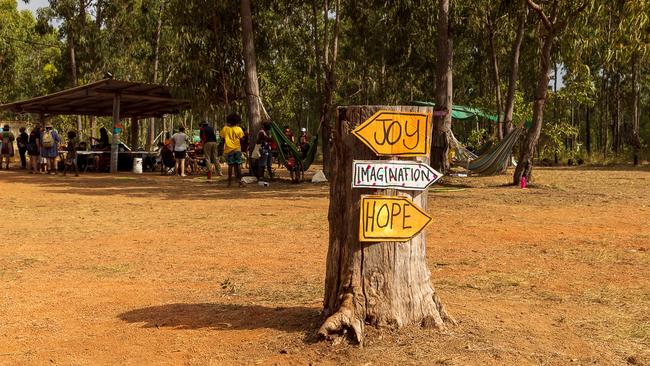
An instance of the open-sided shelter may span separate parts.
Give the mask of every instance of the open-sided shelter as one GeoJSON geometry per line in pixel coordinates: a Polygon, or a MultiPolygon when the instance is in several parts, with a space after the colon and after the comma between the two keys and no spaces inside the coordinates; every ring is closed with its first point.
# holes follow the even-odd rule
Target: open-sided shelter
{"type": "Polygon", "coordinates": [[[173,98],[168,87],[162,85],[105,79],[93,83],[26,100],[0,105],[0,110],[5,110],[17,113],[31,113],[39,115],[41,124],[46,116],[63,115],[113,116],[113,136],[111,148],[111,173],[117,172],[117,160],[119,136],[120,132],[118,128],[120,118],[133,118],[132,128],[137,129],[139,119],[151,117],[161,117],[166,114],[176,114],[191,107],[190,102],[186,100],[173,98]]]}

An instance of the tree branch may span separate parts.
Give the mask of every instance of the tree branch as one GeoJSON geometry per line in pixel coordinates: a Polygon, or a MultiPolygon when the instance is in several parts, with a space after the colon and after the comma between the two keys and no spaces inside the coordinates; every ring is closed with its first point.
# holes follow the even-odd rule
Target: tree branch
{"type": "Polygon", "coordinates": [[[531,0],[526,0],[528,6],[536,12],[537,12],[544,25],[546,29],[551,29],[553,25],[542,9],[541,6],[535,3],[531,0]]]}

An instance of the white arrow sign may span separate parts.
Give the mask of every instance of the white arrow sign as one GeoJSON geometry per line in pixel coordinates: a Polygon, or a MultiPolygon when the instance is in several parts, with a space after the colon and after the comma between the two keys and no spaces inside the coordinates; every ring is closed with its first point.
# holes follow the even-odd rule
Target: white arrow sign
{"type": "Polygon", "coordinates": [[[352,184],[353,188],[392,188],[406,190],[424,190],[439,179],[443,175],[438,172],[426,164],[413,161],[395,160],[383,160],[361,161],[354,160],[353,165],[353,180],[352,184]]]}

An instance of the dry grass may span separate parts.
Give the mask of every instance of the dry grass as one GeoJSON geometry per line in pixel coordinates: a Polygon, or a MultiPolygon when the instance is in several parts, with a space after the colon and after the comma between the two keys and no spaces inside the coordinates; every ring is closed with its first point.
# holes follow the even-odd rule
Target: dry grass
{"type": "Polygon", "coordinates": [[[327,185],[273,183],[269,188],[226,189],[223,183],[209,185],[202,180],[152,176],[112,178],[98,174],[76,178],[26,176],[13,172],[0,172],[0,188],[14,209],[1,212],[10,225],[5,236],[21,240],[0,243],[0,365],[58,364],[67,365],[123,364],[128,365],[163,364],[206,365],[240,364],[399,365],[650,365],[650,170],[646,167],[635,169],[628,167],[538,169],[532,188],[523,191],[508,185],[510,176],[447,179],[429,195],[429,208],[436,221],[428,233],[427,257],[434,285],[459,324],[440,332],[412,327],[399,330],[366,328],[367,341],[362,348],[344,344],[314,343],[322,298],[327,242],[327,185]],[[56,213],[55,219],[33,222],[33,211],[56,213]]]}

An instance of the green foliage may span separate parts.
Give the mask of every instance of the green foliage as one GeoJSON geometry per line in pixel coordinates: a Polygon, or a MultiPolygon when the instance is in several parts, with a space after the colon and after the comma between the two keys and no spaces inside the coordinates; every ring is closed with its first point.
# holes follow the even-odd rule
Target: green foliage
{"type": "Polygon", "coordinates": [[[570,150],[567,148],[565,143],[566,139],[575,138],[578,136],[579,130],[569,122],[565,121],[563,121],[556,123],[549,123],[545,124],[542,132],[546,141],[546,143],[542,145],[541,153],[543,157],[551,157],[555,155],[561,156],[565,155],[569,158],[574,158],[576,151],[572,149],[570,150]]]}
{"type": "Polygon", "coordinates": [[[477,130],[475,129],[471,131],[467,140],[467,146],[474,151],[480,150],[483,145],[489,140],[488,131],[482,128],[477,130]]]}
{"type": "Polygon", "coordinates": [[[61,53],[56,40],[56,34],[52,32],[39,33],[36,28],[37,24],[30,11],[18,11],[16,0],[0,0],[0,81],[0,103],[4,103],[18,99],[24,99],[30,96],[53,90],[57,76],[49,65],[53,65],[59,62],[61,53]]]}
{"type": "MultiPolygon", "coordinates": [[[[96,81],[109,71],[118,79],[149,82],[155,81],[170,85],[178,96],[192,99],[194,119],[207,117],[220,123],[231,110],[245,115],[244,71],[238,2],[211,0],[49,0],[49,7],[40,10],[36,19],[28,11],[17,12],[15,0],[0,0],[0,102],[4,103],[70,87],[73,83],[70,50],[74,47],[78,83],[96,81]],[[160,40],[156,36],[160,20],[160,40]]],[[[650,114],[646,113],[650,100],[650,47],[650,0],[620,1],[594,0],[559,33],[552,59],[564,76],[559,91],[548,96],[545,114],[546,123],[540,147],[546,154],[567,154],[566,147],[586,144],[586,111],[590,112],[590,131],[592,150],[606,151],[613,144],[607,134],[618,99],[621,103],[621,121],[631,121],[632,79],[633,65],[638,65],[641,120],[639,131],[643,144],[650,140],[650,114]]],[[[358,104],[407,104],[414,100],[434,100],[438,3],[429,1],[342,0],[334,106],[358,104]]],[[[317,129],[322,106],[325,74],[321,67],[325,33],[322,0],[259,0],[252,3],[257,67],[262,100],[271,117],[281,125],[317,129]]],[[[508,0],[492,1],[451,1],[454,42],[454,103],[482,108],[489,113],[496,113],[495,93],[489,44],[488,20],[493,25],[495,50],[500,71],[499,83],[505,100],[510,70],[510,59],[519,15],[526,9],[525,2],[508,0]]],[[[529,10],[521,51],[519,81],[515,95],[514,124],[530,120],[539,64],[539,16],[529,10]]],[[[472,144],[479,144],[478,132],[470,134],[473,127],[456,122],[453,127],[472,144]]],[[[578,1],[561,1],[561,17],[578,1]]],[[[489,136],[495,136],[494,124],[480,124],[489,136]]],[[[74,121],[62,117],[55,122],[72,127],[74,121]]],[[[539,0],[544,8],[552,1],[539,0]]]]}

